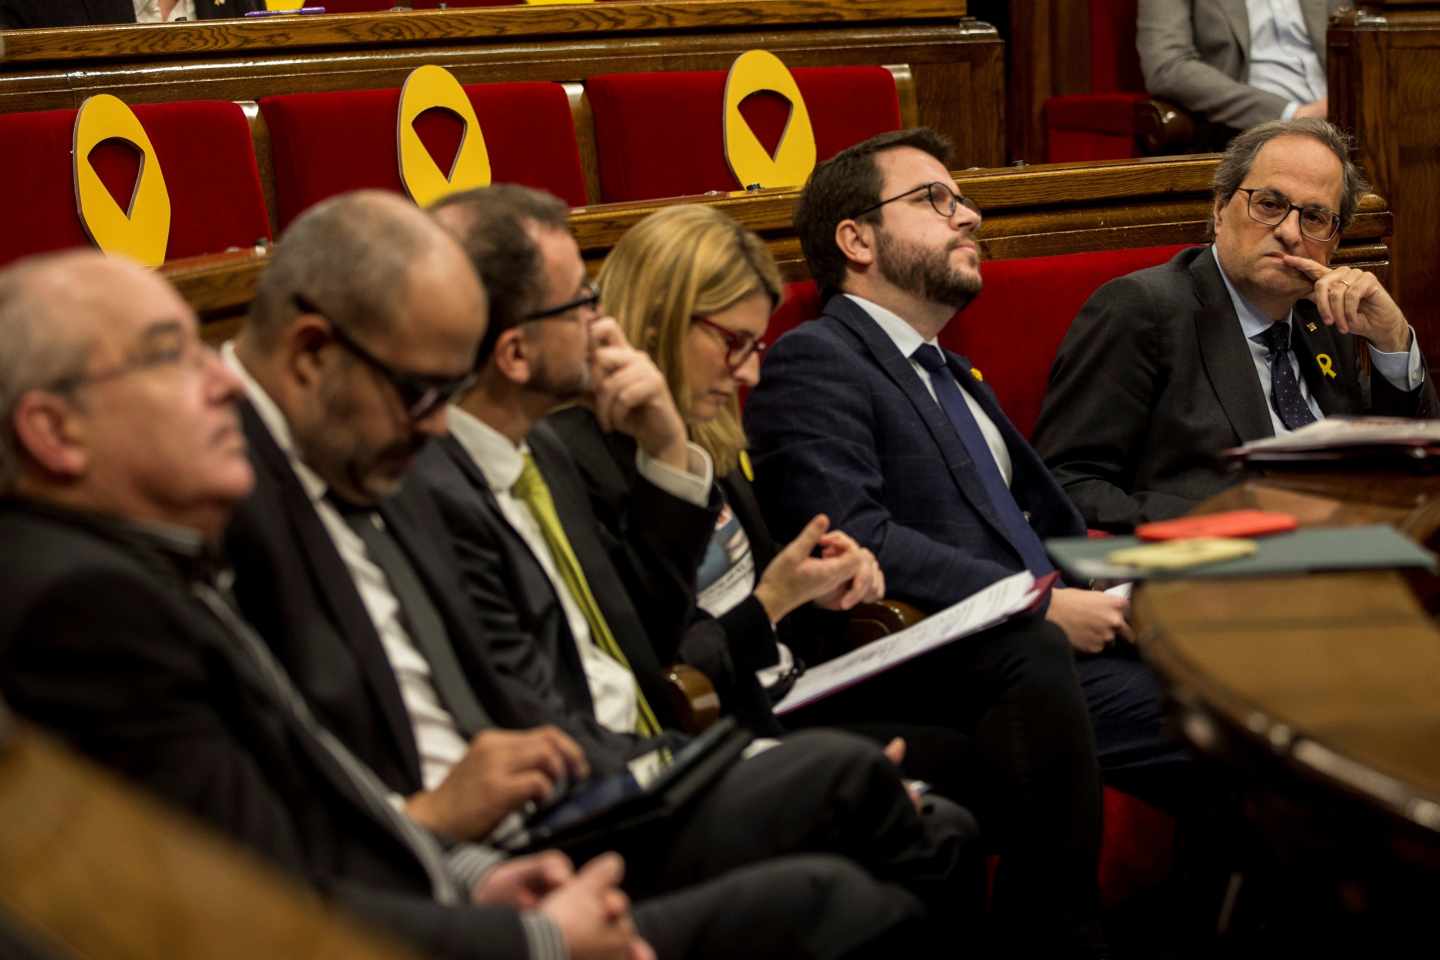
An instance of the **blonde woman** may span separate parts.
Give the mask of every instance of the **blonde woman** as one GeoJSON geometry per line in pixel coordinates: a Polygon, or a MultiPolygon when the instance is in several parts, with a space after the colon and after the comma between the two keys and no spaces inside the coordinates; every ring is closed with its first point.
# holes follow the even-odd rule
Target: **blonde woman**
{"type": "MultiPolygon", "coordinates": [[[[727,706],[753,726],[774,729],[768,702],[786,690],[796,671],[790,649],[776,641],[776,627],[807,603],[840,611],[883,595],[884,581],[873,555],[819,516],[785,549],[773,544],[750,488],[744,435],[739,422],[739,391],[757,382],[765,329],[782,290],[778,268],[763,241],[714,208],[695,204],[663,209],[636,224],[615,247],[597,279],[606,312],[616,317],[630,342],[650,353],[668,382],[692,440],[709,454],[723,503],[714,536],[699,564],[697,606],[721,628],[703,622],[686,634],[681,652],[685,659],[722,681],[722,698],[729,694],[727,706]],[[754,671],[770,696],[759,696],[754,671]]],[[[603,436],[588,410],[575,408],[549,418],[565,438],[593,489],[610,490],[615,498],[629,485],[634,449],[622,435],[603,436]]]]}

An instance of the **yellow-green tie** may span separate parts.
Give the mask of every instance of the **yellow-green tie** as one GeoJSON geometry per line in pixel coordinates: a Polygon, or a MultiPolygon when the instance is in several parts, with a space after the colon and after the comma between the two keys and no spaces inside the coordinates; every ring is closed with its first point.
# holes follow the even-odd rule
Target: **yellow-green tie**
{"type": "MultiPolygon", "coordinates": [[[[512,488],[512,494],[526,504],[536,521],[549,548],[557,570],[572,598],[578,605],[598,646],[634,676],[634,672],[614,637],[591,591],[577,558],[560,522],[548,486],[528,451],[521,474],[512,488]]],[[[637,677],[636,692],[638,711],[637,732],[646,737],[659,736],[661,728],[639,685],[637,677]]]]}

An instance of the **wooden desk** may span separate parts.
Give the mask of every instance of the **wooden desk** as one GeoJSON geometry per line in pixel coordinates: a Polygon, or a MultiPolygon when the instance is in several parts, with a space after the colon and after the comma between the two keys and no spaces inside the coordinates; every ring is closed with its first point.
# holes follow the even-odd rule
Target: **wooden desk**
{"type": "MultiPolygon", "coordinates": [[[[1173,690],[1185,735],[1202,750],[1248,766],[1261,777],[1310,787],[1312,798],[1347,798],[1382,816],[1425,862],[1440,869],[1440,627],[1424,601],[1440,577],[1382,571],[1246,579],[1200,580],[1148,584],[1135,592],[1135,619],[1143,653],[1173,690]]],[[[1421,542],[1434,543],[1440,532],[1440,476],[1287,474],[1249,481],[1206,502],[1200,512],[1251,507],[1291,511],[1306,525],[1393,524],[1421,542]]]]}

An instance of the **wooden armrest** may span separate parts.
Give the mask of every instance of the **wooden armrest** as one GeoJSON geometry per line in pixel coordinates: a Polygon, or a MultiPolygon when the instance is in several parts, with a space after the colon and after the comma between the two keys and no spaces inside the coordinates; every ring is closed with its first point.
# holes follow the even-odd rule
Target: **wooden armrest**
{"type": "Polygon", "coordinates": [[[1195,115],[1167,101],[1156,99],[1138,101],[1134,107],[1135,133],[1138,147],[1143,155],[1165,155],[1192,152],[1197,146],[1201,133],[1202,121],[1195,115]]]}
{"type": "Polygon", "coordinates": [[[721,709],[719,697],[710,679],[698,669],[685,664],[674,664],[668,668],[666,676],[671,708],[681,730],[686,733],[697,734],[702,732],[718,720],[721,709]]]}
{"type": "Polygon", "coordinates": [[[857,605],[850,613],[847,634],[848,648],[852,650],[920,622],[925,617],[917,608],[905,602],[886,598],[876,602],[857,605]]]}

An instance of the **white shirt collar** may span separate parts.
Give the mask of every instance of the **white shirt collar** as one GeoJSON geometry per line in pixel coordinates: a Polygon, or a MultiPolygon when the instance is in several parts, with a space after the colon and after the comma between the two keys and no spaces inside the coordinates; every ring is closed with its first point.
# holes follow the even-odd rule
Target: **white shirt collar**
{"type": "Polygon", "coordinates": [[[915,352],[923,343],[939,347],[937,339],[925,340],[916,329],[897,314],[882,306],[859,296],[848,293],[844,295],[863,309],[889,337],[905,358],[912,359],[915,352]]]}
{"type": "MultiPolygon", "coordinates": [[[[1219,260],[1218,253],[1213,243],[1210,248],[1215,261],[1240,323],[1243,334],[1247,339],[1252,339],[1268,331],[1274,322],[1250,304],[1232,284],[1219,260]]],[[[1293,319],[1293,308],[1285,318],[1287,322],[1293,319]]]]}
{"type": "Polygon", "coordinates": [[[523,443],[518,447],[505,436],[483,421],[458,406],[452,405],[447,412],[449,431],[475,462],[493,493],[508,493],[521,475],[528,446],[523,443]]]}
{"type": "Polygon", "coordinates": [[[226,341],[221,348],[221,355],[224,362],[242,381],[248,400],[273,439],[286,456],[307,495],[314,504],[323,499],[328,489],[328,484],[301,460],[295,448],[293,436],[285,415],[265,390],[244,366],[234,348],[233,341],[226,341]]]}

